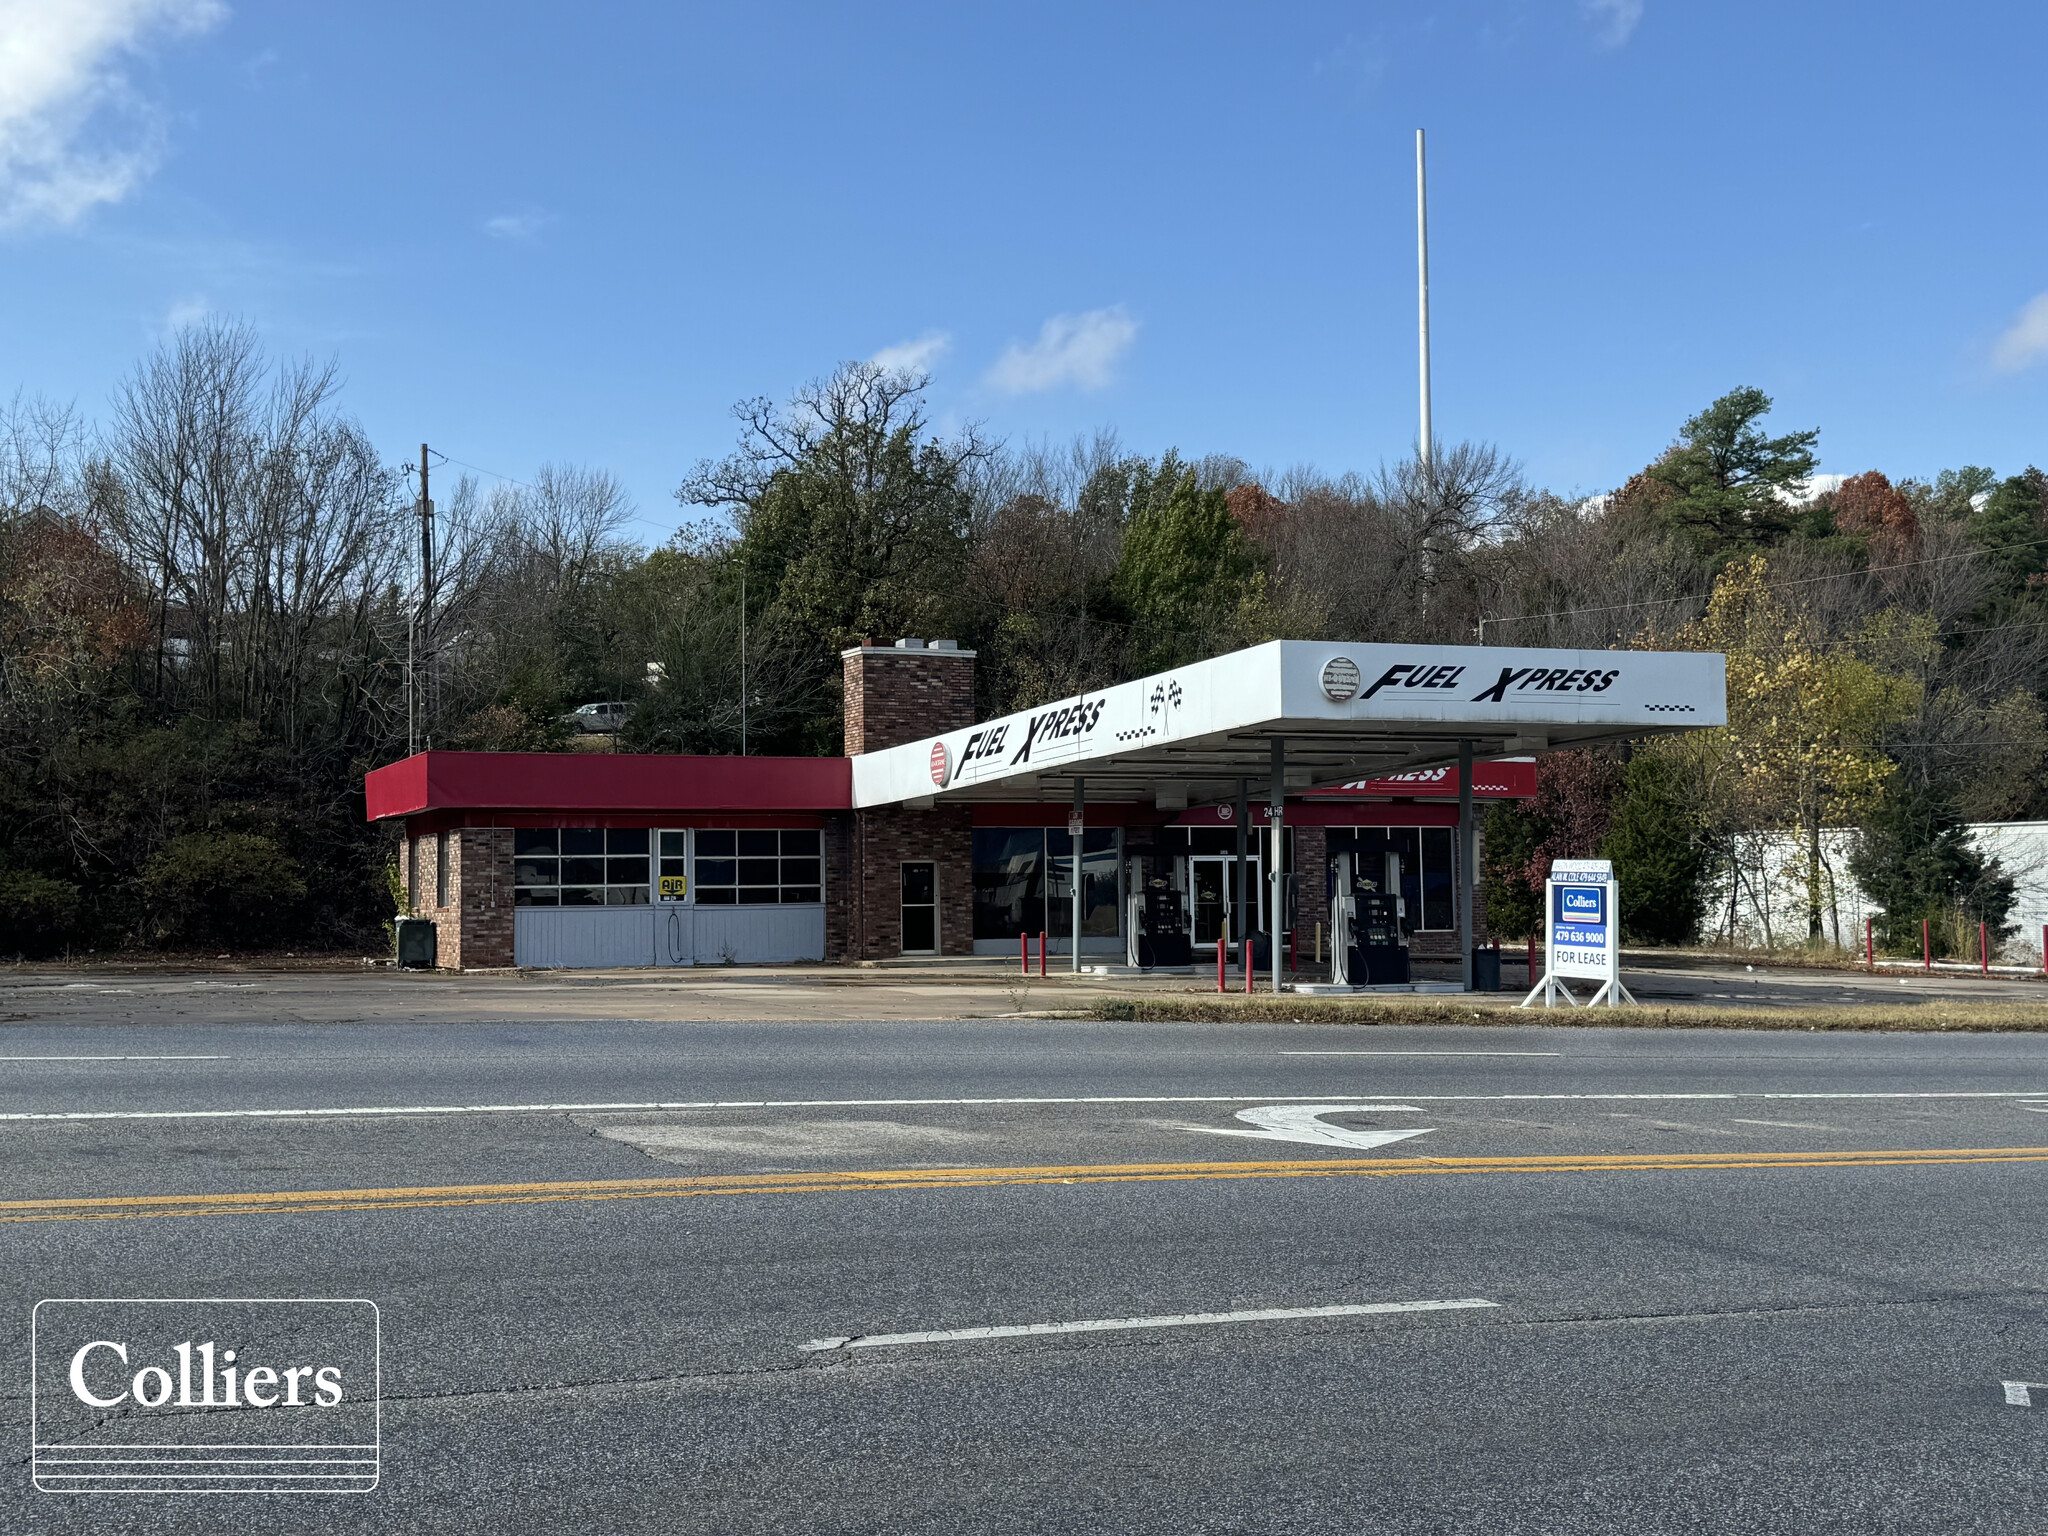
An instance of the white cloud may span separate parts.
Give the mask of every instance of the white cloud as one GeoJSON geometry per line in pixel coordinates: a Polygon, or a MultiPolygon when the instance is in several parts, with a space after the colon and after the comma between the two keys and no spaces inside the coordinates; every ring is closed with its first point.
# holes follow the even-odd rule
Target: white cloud
{"type": "Polygon", "coordinates": [[[1644,0],[1581,0],[1581,11],[1593,25],[1597,41],[1604,47],[1618,48],[1628,41],[1643,16],[1644,0]]]}
{"type": "Polygon", "coordinates": [[[935,363],[950,349],[952,338],[948,333],[931,329],[914,339],[883,347],[869,361],[887,371],[910,374],[928,374],[935,363]]]}
{"type": "Polygon", "coordinates": [[[203,322],[212,312],[212,307],[204,294],[191,294],[179,298],[169,306],[163,318],[162,327],[166,332],[175,332],[203,322]]]}
{"type": "Polygon", "coordinates": [[[118,64],[156,34],[194,33],[216,24],[227,12],[217,0],[0,0],[0,227],[72,223],[96,204],[117,201],[156,167],[163,137],[156,116],[129,86],[118,64]]]}
{"type": "Polygon", "coordinates": [[[1996,344],[1993,355],[1994,364],[2000,371],[2013,372],[2026,368],[2048,356],[2048,292],[2044,292],[2028,302],[1996,344]]]}
{"type": "Polygon", "coordinates": [[[552,216],[536,209],[525,212],[499,215],[486,220],[483,227],[486,233],[497,239],[517,241],[530,240],[539,234],[542,229],[552,222],[552,216]]]}
{"type": "Polygon", "coordinates": [[[1007,393],[1032,393],[1070,384],[1092,391],[1110,383],[1114,366],[1135,340],[1139,325],[1120,306],[1073,314],[1056,315],[1044,323],[1036,343],[1011,343],[986,375],[990,386],[1007,393]]]}

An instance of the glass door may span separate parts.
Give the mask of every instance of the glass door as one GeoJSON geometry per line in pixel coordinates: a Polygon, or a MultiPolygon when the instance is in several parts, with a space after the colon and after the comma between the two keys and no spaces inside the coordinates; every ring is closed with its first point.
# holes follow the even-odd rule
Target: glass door
{"type": "Polygon", "coordinates": [[[1194,930],[1193,941],[1196,946],[1213,948],[1226,930],[1230,904],[1229,857],[1195,857],[1190,860],[1192,903],[1194,930]]]}
{"type": "Polygon", "coordinates": [[[936,863],[931,861],[906,861],[901,866],[901,949],[904,954],[936,953],[939,948],[936,882],[936,863]]]}
{"type": "Polygon", "coordinates": [[[1265,899],[1262,877],[1262,861],[1255,855],[1244,860],[1245,903],[1241,909],[1236,902],[1237,860],[1235,855],[1199,855],[1189,858],[1194,926],[1193,944],[1212,948],[1227,931],[1232,944],[1242,940],[1250,928],[1262,928],[1265,899]]]}

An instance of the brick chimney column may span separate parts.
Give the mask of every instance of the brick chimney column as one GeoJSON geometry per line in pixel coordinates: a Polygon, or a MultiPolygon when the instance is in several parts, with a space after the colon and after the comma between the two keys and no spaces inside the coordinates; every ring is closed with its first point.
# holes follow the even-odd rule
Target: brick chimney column
{"type": "Polygon", "coordinates": [[[852,756],[948,732],[974,723],[973,670],[975,651],[959,649],[952,641],[903,641],[893,646],[864,645],[843,651],[845,753],[852,756]]]}
{"type": "MultiPolygon", "coordinates": [[[[887,959],[901,953],[901,865],[905,860],[930,859],[938,865],[940,950],[949,955],[972,954],[972,814],[964,804],[914,810],[900,805],[856,812],[850,840],[851,898],[845,923],[847,959],[887,959]]],[[[905,640],[892,645],[864,645],[843,651],[845,751],[851,757],[939,735],[974,724],[973,653],[947,641],[905,640]]]]}

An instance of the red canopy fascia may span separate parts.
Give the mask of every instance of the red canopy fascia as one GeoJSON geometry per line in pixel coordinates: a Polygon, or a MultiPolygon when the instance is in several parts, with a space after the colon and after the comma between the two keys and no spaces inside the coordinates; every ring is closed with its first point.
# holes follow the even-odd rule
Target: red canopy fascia
{"type": "Polygon", "coordinates": [[[851,808],[851,768],[847,758],[731,757],[618,753],[517,753],[436,751],[421,753],[368,773],[365,785],[369,821],[440,811],[486,810],[595,813],[844,811],[851,808]]]}

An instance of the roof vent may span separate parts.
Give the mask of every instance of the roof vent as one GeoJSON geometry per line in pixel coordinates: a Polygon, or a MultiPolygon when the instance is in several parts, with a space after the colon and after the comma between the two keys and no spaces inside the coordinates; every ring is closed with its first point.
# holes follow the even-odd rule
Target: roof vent
{"type": "Polygon", "coordinates": [[[957,651],[959,647],[956,639],[935,639],[928,642],[928,649],[942,651],[957,651]]]}
{"type": "Polygon", "coordinates": [[[894,644],[896,649],[924,649],[924,641],[919,638],[898,638],[894,644]]]}

